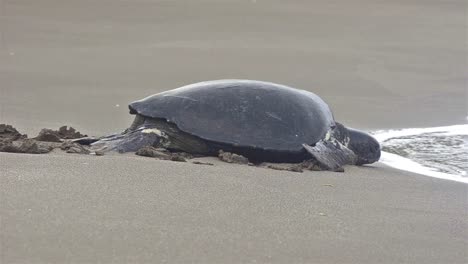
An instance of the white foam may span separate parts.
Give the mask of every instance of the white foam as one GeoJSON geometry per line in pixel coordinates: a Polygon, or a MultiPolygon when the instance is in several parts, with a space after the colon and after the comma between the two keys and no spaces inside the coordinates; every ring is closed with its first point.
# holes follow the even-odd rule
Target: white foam
{"type": "MultiPolygon", "coordinates": [[[[392,167],[403,170],[428,176],[443,179],[466,183],[468,184],[468,177],[461,176],[437,171],[434,169],[423,165],[404,157],[394,154],[386,152],[382,152],[380,162],[392,167]]],[[[459,125],[425,128],[412,128],[397,130],[381,131],[377,131],[372,135],[381,143],[392,138],[417,135],[429,133],[436,133],[439,135],[451,136],[449,135],[468,135],[468,124],[463,125],[459,125]]]]}
{"type": "Polygon", "coordinates": [[[431,168],[422,165],[416,162],[401,156],[391,153],[386,152],[382,152],[381,156],[380,161],[386,165],[394,168],[428,176],[436,178],[450,180],[464,183],[468,184],[468,177],[464,177],[456,175],[440,172],[436,171],[431,168]]]}
{"type": "Polygon", "coordinates": [[[412,128],[397,130],[380,131],[376,131],[373,135],[380,143],[391,138],[401,137],[405,136],[409,136],[428,133],[443,133],[440,135],[468,135],[468,124],[463,125],[444,126],[440,127],[420,128],[412,128]]]}

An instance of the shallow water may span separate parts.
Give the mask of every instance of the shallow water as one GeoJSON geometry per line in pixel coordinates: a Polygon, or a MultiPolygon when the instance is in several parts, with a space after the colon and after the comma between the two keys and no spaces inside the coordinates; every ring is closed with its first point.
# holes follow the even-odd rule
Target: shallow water
{"type": "Polygon", "coordinates": [[[381,162],[390,166],[401,169],[434,177],[468,183],[468,124],[463,125],[458,125],[441,127],[421,128],[414,128],[398,130],[380,131],[373,133],[382,146],[383,154],[382,152],[381,162]]]}

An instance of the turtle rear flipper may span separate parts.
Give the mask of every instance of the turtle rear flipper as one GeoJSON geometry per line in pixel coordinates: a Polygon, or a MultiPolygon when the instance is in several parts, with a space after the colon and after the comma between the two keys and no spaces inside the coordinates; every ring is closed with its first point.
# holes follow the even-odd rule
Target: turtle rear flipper
{"type": "Polygon", "coordinates": [[[122,134],[114,134],[106,136],[95,138],[97,137],[84,137],[73,139],[72,138],[71,142],[76,143],[82,145],[87,145],[87,146],[91,145],[96,142],[103,140],[108,140],[122,137],[122,134]]]}
{"type": "Polygon", "coordinates": [[[95,150],[107,152],[108,151],[115,151],[120,153],[131,152],[135,152],[143,147],[148,146],[157,146],[161,141],[161,139],[166,137],[164,133],[158,129],[153,127],[148,127],[144,126],[146,127],[141,127],[136,130],[125,132],[121,134],[117,134],[101,138],[97,141],[91,144],[91,150],[95,150]]]}
{"type": "Polygon", "coordinates": [[[91,145],[91,144],[100,140],[100,138],[88,137],[81,137],[83,138],[79,138],[71,140],[71,142],[76,143],[82,145],[91,145]]]}
{"type": "Polygon", "coordinates": [[[311,146],[303,143],[303,146],[318,162],[321,167],[326,170],[337,171],[341,170],[344,165],[356,163],[357,157],[354,152],[342,144],[336,141],[321,140],[314,145],[316,146],[311,146]]]}

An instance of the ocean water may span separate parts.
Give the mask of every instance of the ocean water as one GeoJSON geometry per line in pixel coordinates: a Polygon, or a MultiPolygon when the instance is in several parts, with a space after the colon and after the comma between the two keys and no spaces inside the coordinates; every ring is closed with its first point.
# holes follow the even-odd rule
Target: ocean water
{"type": "Polygon", "coordinates": [[[458,125],[440,127],[420,128],[412,128],[397,130],[376,131],[371,134],[380,142],[383,151],[380,161],[385,164],[392,167],[433,177],[461,182],[468,183],[468,124],[458,125]]]}

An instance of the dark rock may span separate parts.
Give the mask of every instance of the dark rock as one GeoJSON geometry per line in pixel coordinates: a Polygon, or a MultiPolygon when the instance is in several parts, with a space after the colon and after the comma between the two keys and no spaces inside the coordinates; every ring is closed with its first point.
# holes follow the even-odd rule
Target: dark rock
{"type": "Polygon", "coordinates": [[[47,129],[45,128],[41,130],[38,136],[33,139],[35,139],[39,141],[54,142],[62,142],[64,138],[65,139],[78,139],[87,137],[88,136],[84,135],[77,131],[72,127],[68,128],[67,126],[62,126],[57,130],[47,129]]]}
{"type": "Polygon", "coordinates": [[[10,125],[4,124],[0,124],[0,140],[5,141],[3,140],[13,141],[27,138],[27,135],[19,133],[17,129],[10,125]]]}
{"type": "Polygon", "coordinates": [[[96,150],[95,153],[96,156],[103,156],[104,155],[104,151],[100,150],[96,150]]]}
{"type": "Polygon", "coordinates": [[[182,162],[186,162],[187,160],[192,158],[192,155],[188,153],[182,152],[178,152],[172,153],[166,149],[162,148],[157,148],[150,146],[145,146],[137,151],[135,154],[140,156],[153,157],[162,160],[168,160],[182,162]]]}
{"type": "Polygon", "coordinates": [[[320,171],[322,170],[316,161],[312,160],[306,160],[301,163],[302,168],[307,170],[316,171],[320,171]]]}
{"type": "Polygon", "coordinates": [[[223,161],[229,163],[244,164],[248,164],[249,162],[249,160],[245,157],[244,156],[233,153],[221,151],[220,149],[219,153],[218,158],[223,161]]]}
{"type": "Polygon", "coordinates": [[[192,159],[193,157],[193,155],[189,153],[183,152],[175,152],[170,154],[173,156],[178,156],[182,157],[186,159],[192,159]]]}
{"type": "Polygon", "coordinates": [[[300,163],[267,163],[267,162],[259,164],[260,167],[273,169],[276,170],[281,170],[297,172],[302,172],[305,170],[318,171],[322,171],[323,169],[318,165],[317,161],[313,160],[307,160],[300,163]]]}
{"type": "Polygon", "coordinates": [[[171,158],[172,158],[170,154],[163,152],[151,146],[145,146],[137,151],[135,154],[140,156],[151,157],[152,157],[163,160],[171,160],[171,158]]]}
{"type": "Polygon", "coordinates": [[[303,169],[301,164],[296,164],[278,163],[267,163],[262,166],[265,166],[267,168],[273,169],[276,170],[282,170],[296,172],[303,172],[303,169]]]}
{"type": "Polygon", "coordinates": [[[61,139],[75,139],[80,138],[87,137],[87,135],[82,134],[74,128],[72,127],[71,127],[64,126],[60,127],[58,131],[57,131],[61,139]]]}
{"type": "Polygon", "coordinates": [[[60,148],[67,153],[78,154],[90,154],[90,152],[88,149],[81,145],[73,142],[68,141],[64,141],[66,142],[63,142],[60,148]]]}
{"type": "MultiPolygon", "coordinates": [[[[61,139],[72,139],[81,138],[86,136],[77,131],[72,127],[68,128],[67,126],[63,126],[56,130],[46,129],[42,129],[39,134],[35,139],[39,141],[54,142],[61,142],[60,138],[61,139]]],[[[26,139],[28,135],[24,135],[18,132],[13,126],[4,124],[0,124],[0,139],[7,139],[13,141],[24,139],[26,139]]]]}
{"type": "Polygon", "coordinates": [[[58,132],[59,131],[54,131],[50,129],[42,129],[39,134],[35,139],[39,141],[54,142],[62,142],[61,138],[58,132]]]}
{"type": "Polygon", "coordinates": [[[186,162],[187,160],[186,161],[186,156],[181,153],[172,153],[171,156],[170,160],[175,161],[182,162],[186,162]]]}
{"type": "Polygon", "coordinates": [[[0,151],[3,152],[20,153],[41,154],[50,152],[53,148],[54,147],[50,145],[38,144],[38,142],[32,139],[23,139],[25,140],[7,142],[3,142],[0,146],[0,151]]]}
{"type": "Polygon", "coordinates": [[[26,153],[37,154],[47,153],[51,151],[55,148],[60,148],[68,153],[77,153],[88,154],[89,150],[75,143],[67,141],[59,144],[61,142],[65,139],[77,137],[82,137],[83,135],[72,128],[62,127],[57,131],[49,129],[42,129],[38,136],[32,139],[28,139],[26,135],[23,135],[10,125],[0,124],[0,151],[3,152],[26,153]]]}

